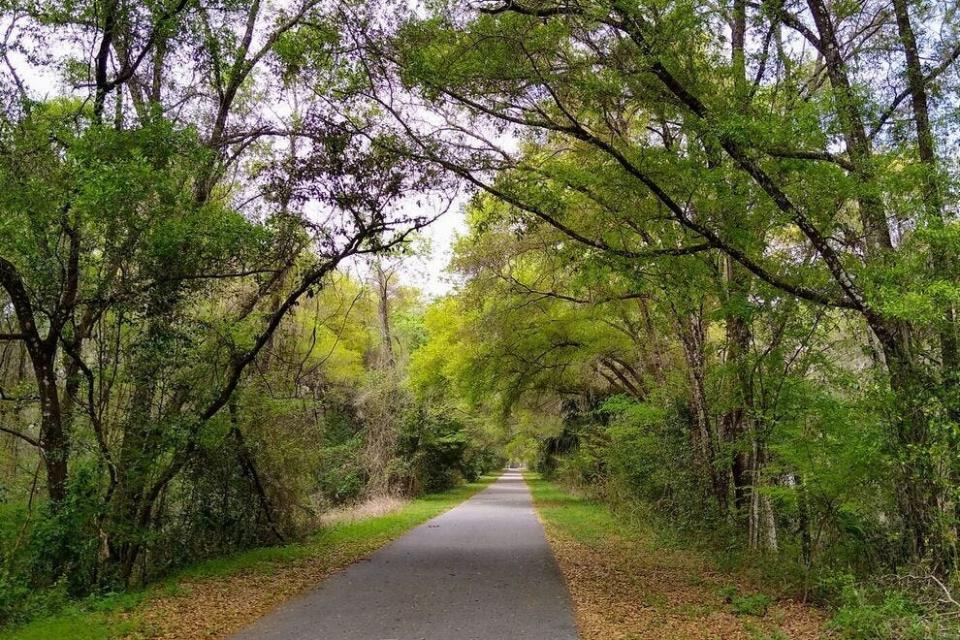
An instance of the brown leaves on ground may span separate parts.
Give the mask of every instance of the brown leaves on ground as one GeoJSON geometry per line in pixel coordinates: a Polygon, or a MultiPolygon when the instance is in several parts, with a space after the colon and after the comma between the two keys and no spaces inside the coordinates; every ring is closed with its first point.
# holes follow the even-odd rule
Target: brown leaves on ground
{"type": "Polygon", "coordinates": [[[581,640],[807,640],[824,638],[822,614],[810,607],[791,600],[781,600],[771,604],[763,615],[735,614],[723,594],[724,588],[735,584],[743,593],[752,593],[738,578],[713,572],[703,560],[679,551],[655,549],[640,541],[615,538],[589,545],[579,542],[547,523],[547,535],[566,580],[574,603],[581,640]]]}
{"type": "MultiPolygon", "coordinates": [[[[276,563],[266,572],[262,569],[252,569],[229,576],[180,581],[173,592],[152,600],[136,613],[138,632],[127,636],[127,640],[221,640],[249,625],[286,600],[317,585],[320,581],[380,547],[385,540],[371,540],[325,550],[322,554],[286,563],[276,563]]],[[[341,509],[324,520],[325,525],[384,515],[401,508],[407,502],[397,499],[368,501],[354,507],[341,509]]]]}
{"type": "Polygon", "coordinates": [[[212,640],[225,638],[256,620],[284,601],[316,584],[331,573],[349,563],[352,558],[345,558],[340,561],[330,558],[315,558],[289,566],[279,567],[274,573],[245,572],[225,578],[205,579],[181,582],[177,593],[154,599],[139,616],[141,630],[128,638],[149,638],[153,640],[212,640]]]}

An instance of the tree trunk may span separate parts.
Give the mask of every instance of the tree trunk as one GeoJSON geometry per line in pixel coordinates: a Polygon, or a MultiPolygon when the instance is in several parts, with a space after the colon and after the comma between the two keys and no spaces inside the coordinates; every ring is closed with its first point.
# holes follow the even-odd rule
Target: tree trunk
{"type": "MultiPolygon", "coordinates": [[[[722,256],[723,281],[720,288],[726,304],[725,322],[727,362],[733,366],[735,378],[734,387],[730,400],[733,405],[723,417],[722,442],[732,446],[732,457],[730,471],[734,492],[734,508],[737,517],[742,517],[747,511],[750,492],[750,455],[747,440],[750,429],[753,395],[747,359],[752,338],[751,326],[741,311],[747,307],[750,284],[750,273],[728,256],[722,256]]],[[[745,43],[747,35],[746,0],[733,0],[732,7],[731,42],[731,64],[733,69],[736,98],[740,108],[747,110],[749,97],[747,88],[745,43]]]]}
{"type": "MultiPolygon", "coordinates": [[[[904,321],[886,319],[867,307],[863,314],[881,344],[897,408],[894,442],[900,472],[896,495],[906,534],[906,554],[912,561],[932,554],[937,566],[952,562],[956,547],[942,531],[942,507],[945,503],[933,450],[935,446],[924,409],[930,390],[936,387],[924,371],[914,347],[915,329],[904,321]]],[[[838,115],[855,174],[863,188],[858,198],[866,242],[866,257],[869,264],[881,258],[893,247],[882,203],[874,196],[870,141],[866,134],[856,97],[849,80],[830,14],[823,0],[806,0],[820,36],[820,47],[831,83],[836,93],[838,115]]],[[[924,92],[918,55],[905,0],[898,0],[895,9],[900,39],[908,62],[908,75],[915,120],[918,125],[918,145],[928,166],[929,179],[924,188],[926,207],[936,209],[935,156],[924,92]]],[[[954,347],[948,334],[945,355],[950,359],[954,347]]]]}
{"type": "Polygon", "coordinates": [[[389,312],[389,285],[392,274],[386,271],[380,261],[376,261],[374,267],[378,298],[378,319],[381,338],[381,366],[385,369],[393,368],[395,362],[389,312]]]}
{"type": "Polygon", "coordinates": [[[638,303],[642,318],[644,333],[644,343],[649,351],[649,357],[644,359],[648,363],[647,370],[652,379],[659,385],[663,385],[666,381],[662,339],[660,333],[655,326],[650,312],[649,303],[646,298],[639,298],[638,303]]]}
{"type": "Polygon", "coordinates": [[[812,564],[812,542],[808,495],[806,486],[803,477],[795,475],[794,480],[796,486],[797,496],[798,528],[801,541],[801,557],[805,569],[809,570],[812,564]]]}
{"type": "Polygon", "coordinates": [[[820,50],[823,56],[827,74],[835,93],[836,108],[847,151],[853,164],[854,174],[860,186],[857,197],[861,221],[866,240],[868,258],[875,257],[890,250],[892,246],[891,234],[882,203],[875,193],[875,170],[873,166],[871,142],[867,134],[857,97],[849,79],[846,66],[829,10],[822,0],[806,0],[820,37],[820,50]]]}
{"type": "Polygon", "coordinates": [[[755,439],[753,449],[751,474],[752,488],[750,495],[750,509],[748,523],[748,535],[750,547],[767,551],[776,551],[778,547],[778,536],[772,503],[769,497],[760,490],[763,483],[763,475],[762,471],[766,461],[766,450],[761,442],[755,439]]]}
{"type": "Polygon", "coordinates": [[[267,494],[255,462],[240,428],[236,401],[232,398],[228,405],[231,427],[231,434],[235,441],[237,448],[237,457],[242,470],[253,486],[260,500],[264,515],[271,532],[279,543],[286,541],[279,528],[272,504],[267,494]]]}
{"type": "MultiPolygon", "coordinates": [[[[929,113],[929,104],[920,57],[909,13],[908,0],[893,0],[898,30],[906,61],[906,72],[917,139],[918,156],[925,169],[923,188],[923,201],[929,223],[937,229],[943,228],[944,218],[939,165],[929,113]]],[[[942,370],[945,383],[948,387],[955,388],[958,382],[957,377],[960,373],[960,360],[956,330],[957,319],[954,308],[948,306],[944,313],[943,324],[939,331],[942,370]]],[[[951,269],[950,256],[936,243],[931,250],[933,271],[945,275],[951,269]]]]}
{"type": "MultiPolygon", "coordinates": [[[[929,103],[921,60],[909,12],[908,0],[894,0],[893,4],[899,36],[906,60],[906,73],[917,140],[918,157],[925,169],[923,185],[923,203],[929,223],[934,229],[942,229],[944,224],[943,199],[941,189],[939,165],[929,113],[929,103]]],[[[942,382],[948,410],[955,420],[960,419],[960,408],[957,403],[955,391],[960,383],[960,355],[958,351],[956,311],[949,304],[944,311],[938,334],[941,357],[942,382]]],[[[931,250],[931,266],[934,272],[946,275],[951,268],[951,255],[935,240],[931,250]]],[[[956,565],[956,548],[942,550],[946,554],[942,559],[946,567],[951,568],[956,565]]],[[[954,464],[951,473],[954,486],[958,479],[958,470],[954,464]]],[[[954,530],[960,529],[960,519],[955,515],[954,530]]],[[[956,444],[951,442],[955,460],[957,455],[956,444]]]]}
{"type": "Polygon", "coordinates": [[[906,535],[905,555],[912,560],[921,559],[930,555],[939,570],[955,565],[956,545],[944,531],[944,510],[943,473],[936,461],[938,445],[935,435],[931,433],[925,410],[931,389],[934,385],[919,363],[919,356],[913,352],[909,330],[898,331],[898,325],[879,327],[878,339],[882,345],[897,409],[894,439],[896,459],[899,469],[899,477],[896,487],[896,496],[906,535]]]}
{"type": "Polygon", "coordinates": [[[112,568],[105,577],[126,586],[129,582],[146,537],[153,504],[147,504],[149,484],[152,480],[162,453],[161,436],[153,411],[159,373],[156,353],[163,341],[162,312],[166,307],[160,295],[151,302],[147,329],[144,343],[130,367],[135,385],[130,401],[117,460],[117,481],[109,505],[106,529],[110,551],[108,561],[112,568]]]}
{"type": "MultiPolygon", "coordinates": [[[[62,415],[55,363],[59,336],[58,329],[52,325],[47,338],[41,338],[35,319],[34,310],[21,275],[12,263],[0,256],[0,284],[8,293],[33,370],[39,398],[41,415],[39,444],[46,473],[48,494],[52,502],[59,503],[65,498],[68,473],[69,442],[62,421],[62,415]]],[[[77,244],[73,239],[70,266],[75,266],[77,244]]],[[[69,296],[65,294],[64,298],[69,300],[69,296]]]]}
{"type": "Polygon", "coordinates": [[[732,447],[731,474],[734,491],[734,508],[737,514],[746,514],[750,491],[750,460],[749,437],[751,430],[751,416],[753,412],[753,392],[748,359],[752,334],[749,322],[738,310],[746,305],[749,286],[749,274],[730,258],[725,258],[726,268],[726,300],[728,307],[732,304],[735,308],[726,312],[725,321],[727,363],[733,368],[734,382],[730,400],[733,406],[723,416],[723,441],[732,447]]]}
{"type": "Polygon", "coordinates": [[[38,386],[41,416],[40,431],[40,441],[43,459],[46,471],[48,493],[52,502],[59,503],[65,498],[68,473],[68,440],[63,428],[62,415],[58,388],[52,353],[46,353],[34,362],[34,370],[38,386]]]}
{"type": "Polygon", "coordinates": [[[716,452],[710,419],[709,406],[705,384],[705,362],[704,343],[705,337],[702,319],[696,314],[687,314],[677,318],[678,331],[687,365],[691,396],[690,402],[693,419],[692,439],[697,462],[705,471],[710,481],[712,493],[722,511],[726,510],[728,485],[725,474],[721,473],[716,464],[716,452]]]}

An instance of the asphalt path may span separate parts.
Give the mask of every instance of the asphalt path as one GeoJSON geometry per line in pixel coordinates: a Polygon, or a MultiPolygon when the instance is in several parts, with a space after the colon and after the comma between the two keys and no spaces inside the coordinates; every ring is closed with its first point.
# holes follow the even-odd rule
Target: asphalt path
{"type": "Polygon", "coordinates": [[[411,531],[393,543],[320,584],[316,589],[292,600],[232,638],[242,640],[577,640],[568,593],[534,510],[530,493],[519,472],[507,472],[489,487],[457,507],[411,531]]]}

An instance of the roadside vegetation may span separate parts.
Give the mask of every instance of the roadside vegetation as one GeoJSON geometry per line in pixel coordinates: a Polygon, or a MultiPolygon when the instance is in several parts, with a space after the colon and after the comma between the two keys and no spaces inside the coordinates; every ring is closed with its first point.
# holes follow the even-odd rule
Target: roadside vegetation
{"type": "Polygon", "coordinates": [[[953,638],[958,634],[951,618],[919,599],[915,584],[887,580],[861,584],[850,574],[826,571],[813,577],[782,557],[758,557],[729,544],[729,538],[699,529],[685,528],[655,512],[647,503],[588,494],[531,472],[525,476],[572,594],[583,638],[743,638],[748,640],[794,638],[841,638],[863,640],[882,638],[953,638]]]}
{"type": "Polygon", "coordinates": [[[535,474],[525,474],[541,518],[571,593],[582,640],[620,640],[643,637],[652,640],[672,638],[750,640],[783,638],[808,639],[826,638],[827,628],[822,611],[798,601],[795,585],[779,583],[769,576],[752,575],[745,567],[723,566],[714,548],[679,537],[678,532],[645,514],[580,496],[535,474]]]}

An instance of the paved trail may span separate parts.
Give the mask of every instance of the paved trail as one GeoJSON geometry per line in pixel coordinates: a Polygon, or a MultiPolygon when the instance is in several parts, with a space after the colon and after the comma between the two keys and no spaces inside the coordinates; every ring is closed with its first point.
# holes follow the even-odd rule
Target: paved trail
{"type": "Polygon", "coordinates": [[[488,488],[452,510],[415,529],[373,555],[322,583],[316,590],[291,601],[233,638],[236,640],[577,640],[569,597],[533,507],[529,491],[519,474],[509,471],[488,488]]]}

